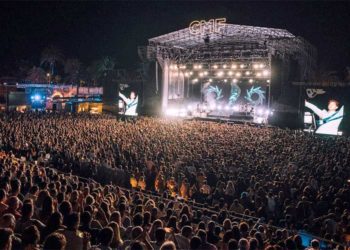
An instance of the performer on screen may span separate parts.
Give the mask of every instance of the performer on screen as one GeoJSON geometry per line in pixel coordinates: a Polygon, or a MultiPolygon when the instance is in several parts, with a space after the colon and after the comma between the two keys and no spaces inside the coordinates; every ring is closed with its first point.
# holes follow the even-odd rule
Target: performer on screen
{"type": "Polygon", "coordinates": [[[126,108],[125,115],[135,116],[137,115],[136,110],[138,102],[138,96],[136,96],[135,92],[132,91],[130,94],[130,98],[127,98],[126,96],[119,92],[119,95],[122,100],[126,103],[126,108]]]}
{"type": "Polygon", "coordinates": [[[342,106],[339,110],[339,103],[337,100],[331,99],[328,103],[328,111],[324,109],[322,110],[317,107],[317,106],[312,104],[307,101],[305,101],[305,106],[313,111],[320,119],[320,125],[316,131],[316,133],[325,134],[330,134],[337,135],[339,126],[343,118],[344,112],[344,106],[342,106]]]}

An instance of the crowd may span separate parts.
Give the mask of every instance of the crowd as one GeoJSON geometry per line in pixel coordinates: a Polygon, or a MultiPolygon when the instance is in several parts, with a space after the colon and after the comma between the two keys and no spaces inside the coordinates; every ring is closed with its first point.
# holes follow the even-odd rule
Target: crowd
{"type": "MultiPolygon", "coordinates": [[[[347,243],[350,239],[350,187],[349,183],[350,139],[346,137],[328,137],[322,138],[297,132],[272,128],[259,128],[246,125],[234,125],[195,121],[185,121],[144,118],[131,122],[121,122],[107,115],[83,115],[28,113],[19,114],[13,113],[0,117],[0,147],[3,153],[1,157],[0,208],[0,249],[114,249],[304,249],[297,231],[304,230],[334,242],[347,243]],[[76,175],[93,178],[103,184],[92,181],[81,181],[76,175]],[[160,196],[156,197],[135,190],[149,191],[160,196]],[[198,209],[194,204],[204,204],[205,209],[198,209]],[[251,219],[244,218],[259,218],[259,223],[251,219]],[[285,229],[276,229],[272,225],[285,229]]],[[[339,244],[325,243],[314,240],[311,248],[345,249],[339,244]]]]}

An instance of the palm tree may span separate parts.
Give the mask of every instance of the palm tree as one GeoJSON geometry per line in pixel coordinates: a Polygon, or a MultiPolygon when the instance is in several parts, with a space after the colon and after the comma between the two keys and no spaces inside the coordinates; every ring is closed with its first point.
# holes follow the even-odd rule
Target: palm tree
{"type": "Polygon", "coordinates": [[[64,62],[64,56],[61,50],[56,47],[51,45],[51,46],[48,47],[44,49],[41,55],[41,61],[40,65],[43,66],[49,66],[51,74],[51,76],[54,76],[56,72],[55,71],[57,64],[59,63],[63,64],[64,62]]]}
{"type": "Polygon", "coordinates": [[[110,57],[107,56],[98,61],[97,62],[96,68],[97,72],[97,77],[99,78],[108,77],[112,77],[115,71],[115,64],[116,64],[114,59],[110,57]]]}
{"type": "Polygon", "coordinates": [[[76,83],[80,82],[81,70],[81,63],[78,59],[74,58],[72,59],[67,59],[64,65],[64,73],[66,74],[65,81],[69,83],[76,83]]]}
{"type": "Polygon", "coordinates": [[[30,69],[27,75],[26,80],[28,80],[32,82],[38,83],[42,83],[47,81],[46,77],[46,73],[45,72],[42,68],[33,66],[35,67],[31,68],[33,69],[30,69]]]}

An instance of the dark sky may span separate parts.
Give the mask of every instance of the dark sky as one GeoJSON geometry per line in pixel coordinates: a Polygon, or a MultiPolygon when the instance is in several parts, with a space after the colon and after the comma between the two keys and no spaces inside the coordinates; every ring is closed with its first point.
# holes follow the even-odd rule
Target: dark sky
{"type": "Polygon", "coordinates": [[[272,2],[260,1],[256,2],[200,1],[193,2],[187,1],[162,1],[154,2],[146,1],[134,2],[0,2],[0,72],[4,75],[6,70],[15,64],[16,60],[26,59],[38,64],[42,49],[50,44],[54,44],[62,49],[67,57],[76,57],[86,64],[105,55],[115,57],[121,67],[134,67],[138,62],[137,45],[146,45],[149,38],[187,27],[192,20],[226,17],[228,23],[262,26],[287,29],[294,34],[305,38],[317,47],[319,55],[319,63],[329,69],[341,69],[350,64],[350,2],[272,2]]]}

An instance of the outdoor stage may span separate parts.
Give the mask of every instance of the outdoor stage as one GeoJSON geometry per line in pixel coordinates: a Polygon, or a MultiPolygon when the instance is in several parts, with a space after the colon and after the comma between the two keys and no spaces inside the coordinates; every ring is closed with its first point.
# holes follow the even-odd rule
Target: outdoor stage
{"type": "Polygon", "coordinates": [[[280,29],[227,24],[225,18],[217,18],[217,19],[194,21],[187,28],[149,39],[149,46],[138,49],[141,59],[155,62],[154,71],[145,89],[144,102],[153,102],[155,95],[161,98],[161,114],[169,116],[191,117],[207,119],[220,119],[245,122],[266,123],[275,110],[279,108],[279,103],[298,106],[298,93],[294,93],[288,88],[291,83],[290,72],[294,70],[294,80],[308,79],[315,69],[315,48],[303,39],[294,35],[286,30],[280,29]]]}

